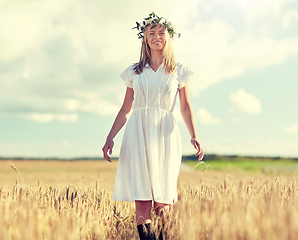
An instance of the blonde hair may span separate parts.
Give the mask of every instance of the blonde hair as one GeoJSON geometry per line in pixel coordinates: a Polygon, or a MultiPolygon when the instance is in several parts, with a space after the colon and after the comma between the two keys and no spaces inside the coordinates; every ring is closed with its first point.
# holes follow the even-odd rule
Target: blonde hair
{"type": "MultiPolygon", "coordinates": [[[[166,37],[167,35],[167,40],[165,45],[162,51],[163,59],[162,65],[163,64],[165,68],[167,73],[169,74],[173,73],[176,68],[177,65],[175,61],[172,44],[172,38],[168,32],[169,31],[165,31],[166,37]]],[[[151,50],[147,42],[146,34],[144,34],[144,39],[143,37],[141,49],[140,58],[139,62],[135,64],[134,68],[135,74],[141,74],[144,68],[147,63],[150,64],[151,54],[151,50]]]]}

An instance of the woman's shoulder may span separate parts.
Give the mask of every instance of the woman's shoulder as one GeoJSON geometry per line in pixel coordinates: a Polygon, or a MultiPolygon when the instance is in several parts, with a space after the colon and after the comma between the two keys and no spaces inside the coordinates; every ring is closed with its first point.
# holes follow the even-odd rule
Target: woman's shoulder
{"type": "Polygon", "coordinates": [[[136,64],[131,64],[133,65],[128,66],[123,72],[121,75],[124,73],[127,75],[131,76],[131,77],[135,75],[135,72],[136,64]]]}
{"type": "Polygon", "coordinates": [[[188,67],[186,65],[180,62],[177,62],[176,64],[178,69],[179,68],[188,67]]]}
{"type": "Polygon", "coordinates": [[[135,73],[135,64],[134,64],[132,65],[131,65],[124,70],[120,75],[120,76],[124,81],[127,86],[128,87],[133,88],[133,84],[132,83],[134,79],[136,74],[135,73]]]}
{"type": "Polygon", "coordinates": [[[190,78],[189,78],[193,73],[188,66],[185,65],[181,63],[178,63],[176,68],[177,76],[178,85],[178,89],[181,89],[189,82],[190,78]]]}
{"type": "Polygon", "coordinates": [[[136,64],[133,64],[129,66],[124,70],[127,71],[134,71],[136,66],[136,64]]]}
{"type": "Polygon", "coordinates": [[[178,77],[182,77],[186,75],[188,76],[193,74],[192,70],[186,65],[182,63],[178,62],[176,68],[176,70],[178,77]]]}

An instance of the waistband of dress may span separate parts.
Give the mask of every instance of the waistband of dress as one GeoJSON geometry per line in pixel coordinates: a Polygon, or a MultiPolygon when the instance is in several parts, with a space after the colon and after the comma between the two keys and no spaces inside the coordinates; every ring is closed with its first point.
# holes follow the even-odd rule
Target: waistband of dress
{"type": "Polygon", "coordinates": [[[145,109],[152,110],[150,109],[157,110],[161,110],[171,113],[173,112],[171,110],[163,109],[165,108],[155,107],[140,107],[138,108],[134,108],[133,111],[142,110],[147,110],[145,109]]]}

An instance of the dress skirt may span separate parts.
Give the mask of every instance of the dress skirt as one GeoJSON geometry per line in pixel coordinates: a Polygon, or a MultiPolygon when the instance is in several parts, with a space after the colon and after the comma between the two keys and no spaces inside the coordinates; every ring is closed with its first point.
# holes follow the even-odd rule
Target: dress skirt
{"type": "Polygon", "coordinates": [[[141,108],[133,110],[128,122],[124,134],[119,158],[114,190],[113,200],[120,201],[150,200],[162,203],[170,204],[177,200],[177,181],[182,157],[180,134],[172,113],[169,111],[157,108],[141,108]]]}

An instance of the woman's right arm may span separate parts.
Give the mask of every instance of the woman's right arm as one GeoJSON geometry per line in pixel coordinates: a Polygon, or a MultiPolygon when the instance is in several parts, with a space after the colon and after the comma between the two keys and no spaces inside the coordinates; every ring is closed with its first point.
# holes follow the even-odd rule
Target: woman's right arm
{"type": "Polygon", "coordinates": [[[133,98],[133,89],[128,87],[127,88],[123,104],[118,114],[117,115],[112,127],[106,139],[105,145],[102,149],[104,158],[108,161],[111,162],[111,158],[108,156],[112,154],[112,149],[114,145],[114,141],[113,140],[114,138],[127,121],[128,115],[131,110],[132,106],[133,98]]]}

